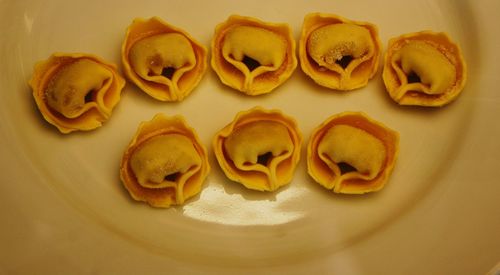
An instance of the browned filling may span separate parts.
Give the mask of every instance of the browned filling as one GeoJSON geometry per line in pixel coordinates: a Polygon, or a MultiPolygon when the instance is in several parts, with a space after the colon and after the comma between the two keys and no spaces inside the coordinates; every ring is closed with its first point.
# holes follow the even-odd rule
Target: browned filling
{"type": "Polygon", "coordinates": [[[167,181],[170,181],[175,182],[180,174],[179,172],[175,172],[175,173],[170,174],[164,177],[166,178],[163,178],[167,181]]]}
{"type": "Polygon", "coordinates": [[[342,58],[338,60],[335,61],[335,63],[336,63],[342,67],[343,69],[347,68],[347,67],[354,58],[350,55],[345,55],[347,56],[342,56],[342,58]]]}
{"type": "Polygon", "coordinates": [[[341,173],[341,175],[343,175],[350,172],[356,172],[357,170],[356,168],[345,162],[341,162],[336,164],[339,168],[341,173]]]}
{"type": "Polygon", "coordinates": [[[161,75],[171,80],[176,70],[175,68],[171,67],[166,67],[162,69],[161,75]]]}
{"type": "Polygon", "coordinates": [[[421,81],[420,77],[414,72],[412,70],[412,73],[411,71],[409,75],[408,73],[407,79],[408,83],[420,83],[421,81]]]}
{"type": "Polygon", "coordinates": [[[263,165],[263,166],[267,166],[269,162],[272,157],[273,156],[271,152],[267,152],[267,153],[258,156],[258,158],[257,163],[263,165]]]}
{"type": "Polygon", "coordinates": [[[87,103],[94,101],[94,96],[95,92],[94,90],[90,90],[89,93],[88,91],[84,98],[84,102],[87,103]]]}
{"type": "Polygon", "coordinates": [[[261,65],[258,61],[252,58],[245,55],[242,61],[247,67],[249,70],[251,72],[261,65]]]}

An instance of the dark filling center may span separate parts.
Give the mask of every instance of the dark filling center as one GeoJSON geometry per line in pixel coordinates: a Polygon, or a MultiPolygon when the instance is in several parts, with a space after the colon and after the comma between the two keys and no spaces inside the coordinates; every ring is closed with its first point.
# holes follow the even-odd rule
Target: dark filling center
{"type": "Polygon", "coordinates": [[[351,172],[353,172],[357,171],[357,169],[349,164],[345,162],[344,162],[337,163],[337,164],[341,172],[341,175],[351,172]]]}
{"type": "Polygon", "coordinates": [[[412,71],[407,77],[408,84],[409,83],[420,83],[421,81],[420,77],[414,72],[412,71]]]}
{"type": "Polygon", "coordinates": [[[271,152],[268,152],[264,154],[258,156],[257,163],[262,165],[266,167],[269,161],[272,157],[273,156],[271,152]]]}
{"type": "Polygon", "coordinates": [[[247,67],[248,68],[250,72],[254,70],[255,69],[260,66],[260,64],[257,60],[253,59],[252,58],[245,55],[242,61],[247,67]]]}
{"type": "Polygon", "coordinates": [[[161,75],[171,80],[172,79],[174,72],[175,74],[176,69],[172,67],[166,67],[162,69],[161,75]]]}
{"type": "Polygon", "coordinates": [[[84,102],[87,103],[94,101],[94,92],[95,91],[91,90],[88,92],[87,93],[84,98],[84,102]]]}
{"type": "Polygon", "coordinates": [[[179,172],[175,172],[177,173],[173,173],[166,176],[165,177],[164,179],[167,181],[170,181],[175,182],[180,174],[179,172]]]}
{"type": "Polygon", "coordinates": [[[344,69],[346,68],[353,59],[354,58],[350,55],[345,55],[347,56],[343,56],[341,59],[334,61],[344,69]]]}

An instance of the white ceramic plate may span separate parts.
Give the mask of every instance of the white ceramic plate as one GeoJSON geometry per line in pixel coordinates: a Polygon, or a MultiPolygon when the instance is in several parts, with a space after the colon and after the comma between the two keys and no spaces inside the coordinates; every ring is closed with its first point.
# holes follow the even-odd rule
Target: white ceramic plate
{"type": "Polygon", "coordinates": [[[488,272],[500,259],[500,183],[495,174],[500,166],[499,126],[500,102],[497,85],[500,39],[496,14],[500,7],[497,1],[273,1],[260,2],[250,1],[5,1],[0,1],[0,113],[1,161],[0,208],[1,228],[0,271],[7,273],[65,273],[72,272],[91,273],[250,272],[262,271],[299,273],[320,270],[345,274],[479,274],[488,272]],[[267,21],[288,22],[298,40],[303,17],[313,11],[335,13],[348,18],[376,23],[385,47],[389,38],[405,33],[428,29],[447,32],[462,48],[469,68],[468,83],[458,100],[443,108],[401,107],[392,102],[384,90],[380,71],[367,87],[347,93],[335,92],[319,87],[298,68],[289,80],[269,95],[254,97],[245,96],[221,84],[211,69],[192,94],[181,103],[159,103],[128,83],[110,120],[95,131],[63,135],[43,120],[36,107],[27,83],[35,62],[46,58],[54,52],[87,52],[120,65],[120,48],[126,28],[134,18],[157,16],[187,31],[208,47],[215,26],[232,14],[253,16],[267,21]],[[292,184],[273,193],[262,193],[250,191],[226,179],[217,164],[210,147],[213,134],[232,120],[236,112],[258,106],[277,108],[296,118],[307,142],[311,130],[331,115],[344,111],[362,111],[401,133],[401,150],[395,170],[388,184],[381,192],[360,196],[335,195],[316,184],[306,175],[304,150],[292,184]],[[151,119],[159,111],[169,115],[182,114],[209,148],[212,170],[201,193],[182,207],[155,209],[132,200],[120,182],[118,169],[121,156],[140,122],[151,119]]]}

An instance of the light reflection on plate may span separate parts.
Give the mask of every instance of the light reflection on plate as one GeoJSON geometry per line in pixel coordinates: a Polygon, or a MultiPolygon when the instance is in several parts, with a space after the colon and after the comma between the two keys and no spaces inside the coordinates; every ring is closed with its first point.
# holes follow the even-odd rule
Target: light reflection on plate
{"type": "Polygon", "coordinates": [[[204,189],[196,203],[189,203],[182,207],[185,216],[202,221],[212,222],[229,225],[238,225],[242,226],[249,225],[275,225],[288,223],[300,219],[306,215],[306,211],[288,211],[280,206],[292,201],[298,201],[302,195],[307,192],[307,188],[300,186],[292,186],[283,190],[279,190],[276,195],[272,194],[267,194],[268,199],[264,200],[256,200],[250,201],[241,194],[236,193],[230,194],[226,193],[223,187],[218,184],[212,184],[204,189]]]}

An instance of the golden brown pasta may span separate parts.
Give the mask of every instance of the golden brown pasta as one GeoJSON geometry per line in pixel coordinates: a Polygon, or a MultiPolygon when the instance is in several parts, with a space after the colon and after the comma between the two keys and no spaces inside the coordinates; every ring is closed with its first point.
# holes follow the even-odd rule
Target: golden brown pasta
{"type": "Polygon", "coordinates": [[[238,113],[234,120],[216,134],[213,141],[214,151],[220,166],[228,178],[241,184],[250,189],[265,191],[271,191],[275,190],[291,181],[296,166],[300,158],[300,151],[302,140],[302,136],[294,119],[286,116],[277,110],[267,110],[257,107],[246,111],[238,113]]]}
{"type": "Polygon", "coordinates": [[[122,45],[122,61],[126,76],[143,91],[154,98],[163,101],[180,101],[187,97],[199,83],[207,69],[207,51],[205,47],[194,39],[186,32],[165,22],[156,16],[146,20],[136,18],[127,30],[126,37],[122,45]]]}
{"type": "Polygon", "coordinates": [[[55,53],[46,60],[38,62],[35,66],[33,75],[29,83],[32,88],[34,98],[39,110],[47,122],[58,128],[61,133],[68,133],[79,130],[91,130],[101,126],[111,116],[113,108],[119,102],[122,89],[126,82],[118,73],[114,64],[109,63],[94,55],[81,53],[55,53]]]}
{"type": "Polygon", "coordinates": [[[457,97],[463,89],[466,83],[467,71],[465,62],[460,49],[446,34],[429,31],[423,31],[402,35],[390,40],[384,63],[383,78],[386,89],[393,100],[402,105],[441,106],[446,105],[457,97]]]}
{"type": "Polygon", "coordinates": [[[295,44],[290,27],[285,24],[264,22],[254,18],[234,15],[216,27],[212,43],[212,56],[211,63],[212,67],[224,84],[249,95],[256,95],[268,93],[280,85],[291,76],[297,65],[297,60],[295,56],[295,44]]]}
{"type": "Polygon", "coordinates": [[[368,82],[375,74],[378,68],[381,46],[377,27],[371,23],[354,21],[333,14],[317,13],[311,13],[305,17],[299,44],[299,56],[302,70],[318,84],[325,87],[338,90],[352,90],[365,86],[368,82]]]}
{"type": "Polygon", "coordinates": [[[380,190],[385,184],[393,170],[399,149],[399,134],[378,122],[371,119],[363,113],[355,112],[345,112],[330,117],[313,131],[307,150],[308,172],[313,179],[321,185],[337,193],[358,194],[380,190]]]}
{"type": "Polygon", "coordinates": [[[200,192],[202,185],[210,170],[206,150],[193,129],[189,127],[181,116],[168,117],[158,113],[151,121],[143,122],[126,150],[121,161],[120,172],[121,179],[124,185],[134,199],[140,201],[144,201],[155,207],[166,207],[183,204],[187,200],[200,192]]]}

